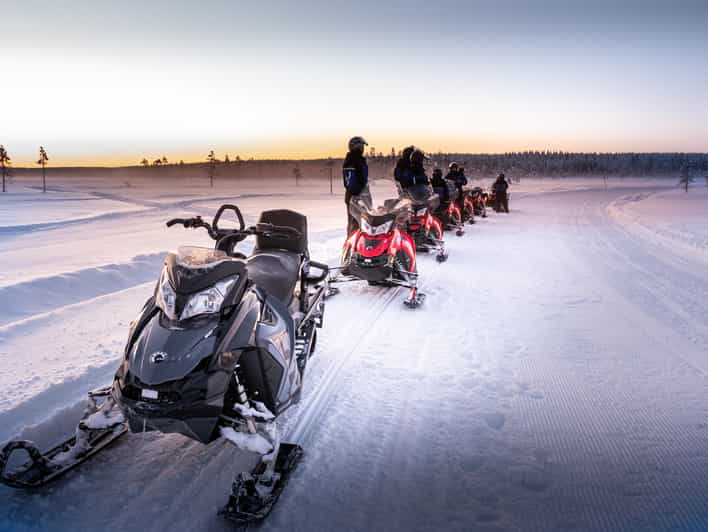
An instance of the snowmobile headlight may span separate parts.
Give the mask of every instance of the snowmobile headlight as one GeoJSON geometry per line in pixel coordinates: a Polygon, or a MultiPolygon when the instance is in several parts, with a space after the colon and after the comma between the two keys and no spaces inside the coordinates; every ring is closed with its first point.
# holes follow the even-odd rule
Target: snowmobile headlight
{"type": "Polygon", "coordinates": [[[220,281],[210,288],[192,295],[187,302],[181,314],[180,319],[185,320],[198,315],[205,314],[211,314],[219,312],[226,296],[239,278],[236,276],[220,281]]]}
{"type": "Polygon", "coordinates": [[[166,269],[163,269],[158,285],[155,298],[155,303],[165,314],[168,318],[173,320],[177,319],[176,310],[176,295],[169,281],[169,277],[167,274],[166,269]]]}
{"type": "Polygon", "coordinates": [[[361,228],[363,232],[369,235],[375,236],[385,234],[389,232],[393,223],[392,220],[376,226],[373,226],[363,219],[361,221],[361,228]]]}

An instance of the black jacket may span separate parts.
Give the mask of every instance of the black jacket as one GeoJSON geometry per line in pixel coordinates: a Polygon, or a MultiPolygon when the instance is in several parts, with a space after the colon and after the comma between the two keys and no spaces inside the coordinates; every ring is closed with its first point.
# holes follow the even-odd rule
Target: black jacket
{"type": "MultiPolygon", "coordinates": [[[[409,183],[408,186],[419,185],[430,185],[430,181],[427,175],[426,175],[424,167],[422,163],[417,164],[411,163],[409,171],[410,173],[409,183]]],[[[405,187],[404,182],[400,183],[405,187]]]]}
{"type": "Polygon", "coordinates": [[[499,178],[494,182],[493,186],[493,190],[496,194],[500,194],[503,195],[507,193],[507,190],[509,186],[508,182],[503,178],[499,178]]]}
{"type": "Polygon", "coordinates": [[[452,180],[457,188],[461,188],[469,183],[463,171],[458,170],[457,172],[449,172],[445,179],[452,180]]]}
{"type": "Polygon", "coordinates": [[[364,190],[368,183],[368,166],[366,160],[362,154],[358,152],[353,152],[349,151],[346,156],[343,165],[343,182],[347,192],[353,195],[358,195],[364,190]]]}

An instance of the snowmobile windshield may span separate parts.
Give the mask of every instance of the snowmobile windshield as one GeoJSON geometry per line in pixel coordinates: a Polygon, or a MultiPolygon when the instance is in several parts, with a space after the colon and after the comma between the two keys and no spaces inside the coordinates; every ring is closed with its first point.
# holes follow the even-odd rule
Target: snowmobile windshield
{"type": "Polygon", "coordinates": [[[365,233],[372,235],[378,235],[390,232],[394,226],[399,226],[406,222],[410,216],[411,212],[411,204],[410,200],[403,198],[398,199],[390,199],[385,201],[383,206],[379,206],[373,209],[369,203],[362,201],[352,201],[350,207],[353,215],[359,222],[360,226],[365,233]]]}
{"type": "Polygon", "coordinates": [[[439,197],[433,190],[431,186],[422,184],[410,187],[404,190],[403,193],[405,198],[409,198],[413,205],[417,207],[419,206],[424,205],[434,210],[438,207],[440,202],[439,197]]]}
{"type": "Polygon", "coordinates": [[[175,255],[177,264],[183,267],[193,269],[205,269],[227,260],[231,258],[223,251],[210,248],[191,246],[180,246],[175,255]]]}

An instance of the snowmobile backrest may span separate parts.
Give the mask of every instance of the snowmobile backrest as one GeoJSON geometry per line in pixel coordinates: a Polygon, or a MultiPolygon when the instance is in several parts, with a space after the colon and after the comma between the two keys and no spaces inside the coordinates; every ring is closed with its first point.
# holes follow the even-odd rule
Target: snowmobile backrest
{"type": "Polygon", "coordinates": [[[265,223],[280,226],[292,227],[300,232],[300,238],[258,235],[254,251],[263,250],[279,249],[303,254],[307,253],[308,247],[307,218],[303,215],[297,212],[285,209],[271,210],[261,212],[259,223],[265,223]]]}

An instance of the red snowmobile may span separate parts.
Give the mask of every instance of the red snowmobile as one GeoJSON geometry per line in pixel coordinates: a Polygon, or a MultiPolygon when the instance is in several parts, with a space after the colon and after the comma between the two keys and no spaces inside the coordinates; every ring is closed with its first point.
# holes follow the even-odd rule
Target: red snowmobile
{"type": "MultiPolygon", "coordinates": [[[[404,199],[390,199],[385,201],[384,206],[373,209],[368,203],[359,197],[352,200],[350,207],[353,216],[358,220],[360,228],[348,235],[343,247],[339,273],[330,279],[330,283],[336,283],[363,280],[373,285],[388,286],[402,286],[410,289],[410,297],[403,302],[409,307],[414,309],[423,302],[425,296],[417,290],[418,276],[416,262],[416,249],[415,240],[404,230],[411,216],[411,201],[404,199]]],[[[330,293],[337,293],[336,288],[330,287],[330,293]]]]}
{"type": "Polygon", "coordinates": [[[407,225],[407,231],[414,240],[417,251],[426,252],[436,252],[436,260],[443,263],[448,257],[443,238],[443,225],[440,219],[433,214],[438,207],[440,202],[438,195],[433,192],[432,187],[425,185],[418,185],[399,191],[402,197],[408,199],[412,205],[412,215],[407,225]]]}
{"type": "Polygon", "coordinates": [[[461,219],[462,223],[474,224],[475,222],[474,218],[475,214],[475,205],[473,196],[471,190],[463,188],[458,190],[459,192],[458,205],[461,215],[461,219]]]}
{"type": "Polygon", "coordinates": [[[483,218],[487,217],[486,211],[487,205],[487,195],[481,187],[475,187],[468,190],[467,193],[470,197],[473,203],[474,207],[474,214],[483,218]]]}
{"type": "MultiPolygon", "coordinates": [[[[440,218],[444,230],[450,230],[454,229],[457,236],[461,236],[465,233],[462,227],[462,214],[460,209],[457,204],[459,199],[459,192],[453,183],[447,181],[447,199],[441,201],[436,213],[440,218]]],[[[444,188],[441,193],[445,193],[444,188]]]]}

